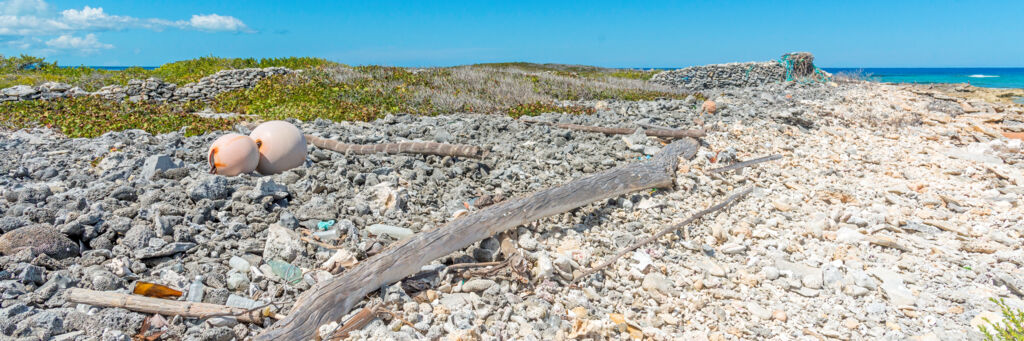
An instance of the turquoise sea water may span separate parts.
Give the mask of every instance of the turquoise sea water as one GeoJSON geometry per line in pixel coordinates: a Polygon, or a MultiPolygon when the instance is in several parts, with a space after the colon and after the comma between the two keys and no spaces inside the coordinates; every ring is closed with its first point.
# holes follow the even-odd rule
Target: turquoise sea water
{"type": "Polygon", "coordinates": [[[919,83],[923,84],[936,83],[968,83],[975,86],[998,88],[1024,88],[1024,68],[823,68],[827,71],[834,74],[842,72],[861,72],[870,76],[870,80],[895,83],[919,83]]]}

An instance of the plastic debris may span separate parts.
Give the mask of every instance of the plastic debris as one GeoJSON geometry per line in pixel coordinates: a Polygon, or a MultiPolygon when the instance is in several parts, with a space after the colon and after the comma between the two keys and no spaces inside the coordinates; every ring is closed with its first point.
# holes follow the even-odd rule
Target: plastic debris
{"type": "Polygon", "coordinates": [[[267,262],[273,273],[292,285],[297,284],[302,280],[302,270],[291,264],[275,259],[267,262]]]}
{"type": "Polygon", "coordinates": [[[140,281],[135,284],[133,291],[134,294],[157,298],[177,298],[182,296],[182,292],[163,285],[140,281]]]}
{"type": "Polygon", "coordinates": [[[413,231],[409,229],[395,226],[380,224],[374,224],[367,227],[367,231],[375,235],[388,235],[394,238],[398,239],[402,239],[413,235],[413,231]]]}
{"type": "Polygon", "coordinates": [[[318,222],[317,227],[320,230],[327,230],[331,228],[335,223],[335,220],[328,220],[326,221],[322,221],[318,222]]]}
{"type": "Polygon", "coordinates": [[[250,265],[248,261],[243,258],[237,256],[233,256],[229,261],[230,267],[235,270],[242,273],[249,271],[250,265]]]}
{"type": "Polygon", "coordinates": [[[205,287],[202,282],[203,278],[202,276],[196,276],[192,284],[190,284],[186,297],[186,300],[192,302],[202,302],[205,287]]]}
{"type": "Polygon", "coordinates": [[[328,229],[330,230],[316,232],[312,233],[313,236],[320,239],[320,240],[327,241],[338,239],[340,236],[340,231],[336,229],[328,229]]]}

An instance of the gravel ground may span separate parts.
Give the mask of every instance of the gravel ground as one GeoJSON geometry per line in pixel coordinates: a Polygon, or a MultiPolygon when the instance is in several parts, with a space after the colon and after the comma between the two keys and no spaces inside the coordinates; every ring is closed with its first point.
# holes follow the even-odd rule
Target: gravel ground
{"type": "MultiPolygon", "coordinates": [[[[1021,116],[1022,106],[975,102],[962,104],[892,85],[858,83],[833,85],[772,85],[704,92],[718,104],[718,113],[699,115],[696,99],[641,102],[585,102],[599,110],[593,116],[541,115],[542,120],[605,126],[634,126],[638,123],[685,128],[703,124],[710,132],[696,158],[679,166],[675,189],[642,192],[604,201],[521,227],[430,263],[419,278],[388,287],[364,300],[363,305],[381,303],[401,319],[385,314],[351,336],[357,339],[496,339],[627,338],[707,340],[766,339],[887,339],[946,340],[981,339],[971,321],[999,310],[988,298],[1004,298],[1009,305],[1022,309],[1024,159],[1020,140],[997,139],[989,123],[1021,116]],[[685,234],[668,236],[625,257],[607,270],[570,285],[573,272],[588,269],[612,253],[723,199],[726,195],[749,185],[757,189],[735,206],[692,225],[685,234]],[[725,174],[706,174],[707,169],[770,154],[781,154],[784,159],[725,174]],[[511,255],[523,259],[523,267],[445,269],[455,263],[500,261],[511,255]]],[[[663,144],[642,135],[616,136],[573,131],[496,116],[464,115],[429,117],[398,115],[368,123],[296,122],[305,132],[359,144],[415,140],[484,145],[492,151],[484,160],[402,155],[347,155],[311,148],[306,166],[273,176],[246,175],[230,178],[206,174],[205,151],[218,134],[185,138],[176,133],[154,136],[138,131],[113,132],[94,139],[67,139],[48,130],[0,132],[0,333],[5,339],[128,340],[137,333],[147,314],[66,302],[66,288],[128,292],[137,281],[155,282],[185,292],[183,299],[251,308],[274,302],[273,310],[286,314],[298,293],[390,245],[396,237],[436,227],[497,200],[523,195],[602,170],[643,160],[663,144]],[[335,251],[301,239],[305,231],[339,235],[335,251]],[[304,275],[293,285],[268,264],[280,261],[302,268],[304,275]],[[336,220],[327,232],[319,232],[318,222],[336,220]]],[[[224,340],[249,338],[264,328],[223,318],[194,319],[166,316],[150,320],[166,339],[224,340]]]]}

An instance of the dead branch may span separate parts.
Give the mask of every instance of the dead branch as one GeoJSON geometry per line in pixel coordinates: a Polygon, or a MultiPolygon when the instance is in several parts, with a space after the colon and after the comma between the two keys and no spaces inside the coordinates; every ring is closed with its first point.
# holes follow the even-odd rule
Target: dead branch
{"type": "Polygon", "coordinates": [[[456,220],[440,228],[421,232],[399,242],[332,279],[321,282],[301,295],[286,318],[273,325],[257,336],[256,340],[304,340],[312,338],[318,327],[344,315],[369,292],[418,272],[423,265],[498,233],[539,219],[566,212],[594,202],[649,188],[668,188],[673,186],[676,169],[680,157],[691,159],[696,153],[698,146],[697,140],[686,138],[670,144],[650,160],[619,167],[569,182],[564,185],[540,191],[524,198],[507,200],[456,220]]]}
{"type": "Polygon", "coordinates": [[[712,169],[707,172],[713,174],[734,170],[769,161],[781,159],[782,156],[777,154],[759,158],[736,163],[731,165],[712,169]]]}
{"type": "Polygon", "coordinates": [[[179,315],[184,317],[203,318],[214,316],[233,316],[240,322],[262,324],[263,316],[261,310],[252,310],[215,304],[183,301],[176,301],[121,293],[98,291],[79,288],[69,288],[67,292],[67,301],[105,307],[117,307],[139,312],[160,314],[167,316],[179,315]]]}
{"type": "Polygon", "coordinates": [[[485,156],[486,152],[481,148],[476,146],[466,145],[447,144],[432,142],[403,142],[365,145],[357,144],[350,144],[306,134],[305,137],[308,143],[320,148],[334,151],[342,153],[363,154],[372,154],[376,153],[397,154],[405,153],[459,157],[474,158],[481,158],[485,156]]]}
{"type": "Polygon", "coordinates": [[[699,219],[708,214],[725,208],[734,202],[752,191],[754,187],[749,187],[741,191],[731,195],[724,201],[706,209],[698,212],[680,223],[662,230],[651,236],[635,243],[611,256],[607,260],[575,277],[573,281],[577,281],[601,270],[609,266],[626,254],[633,251],[642,246],[653,242],[665,235],[673,232],[699,219]]]}
{"type": "MultiPolygon", "coordinates": [[[[602,133],[610,135],[628,135],[636,132],[636,128],[603,127],[595,126],[587,126],[574,124],[560,123],[554,123],[525,118],[521,118],[520,120],[527,123],[550,125],[560,128],[581,131],[602,133]]],[[[691,129],[689,130],[665,129],[645,129],[644,133],[648,136],[666,138],[683,138],[687,137],[696,138],[703,137],[707,134],[702,130],[691,129]]]]}

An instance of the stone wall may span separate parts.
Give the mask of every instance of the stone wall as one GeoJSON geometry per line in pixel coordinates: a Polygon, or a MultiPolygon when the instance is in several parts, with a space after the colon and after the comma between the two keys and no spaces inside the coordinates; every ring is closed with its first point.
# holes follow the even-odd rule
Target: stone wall
{"type": "Polygon", "coordinates": [[[175,84],[152,78],[144,80],[131,80],[125,86],[115,85],[106,86],[94,92],[90,92],[63,83],[49,82],[34,87],[24,85],[20,85],[0,90],[0,103],[12,101],[33,100],[45,100],[63,97],[98,96],[112,100],[176,102],[195,101],[209,101],[219,94],[228,91],[252,87],[265,78],[276,75],[288,74],[296,71],[281,67],[258,68],[223,70],[209,76],[204,77],[195,83],[190,83],[180,87],[175,84]]]}
{"type": "MultiPolygon", "coordinates": [[[[787,77],[786,68],[781,61],[771,61],[767,62],[756,62],[717,64],[690,67],[662,72],[652,77],[651,81],[683,88],[694,91],[718,88],[758,86],[764,84],[785,82],[787,77]]],[[[790,60],[793,68],[792,76],[796,79],[802,79],[813,76],[815,69],[813,62],[813,55],[805,52],[783,54],[784,59],[790,60]]]]}

